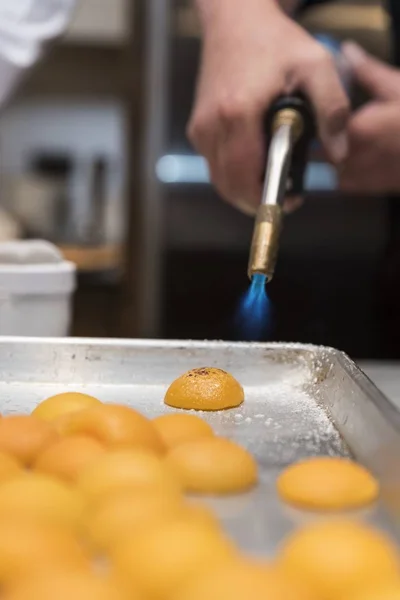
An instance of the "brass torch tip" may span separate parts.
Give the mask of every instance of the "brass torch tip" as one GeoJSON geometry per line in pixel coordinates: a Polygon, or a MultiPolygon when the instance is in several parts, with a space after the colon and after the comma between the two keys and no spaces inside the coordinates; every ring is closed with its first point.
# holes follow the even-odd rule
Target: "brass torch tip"
{"type": "Polygon", "coordinates": [[[258,210],[255,223],[248,267],[248,275],[251,280],[255,274],[263,274],[269,282],[273,276],[277,257],[282,215],[280,205],[261,205],[258,210]]]}
{"type": "Polygon", "coordinates": [[[302,115],[296,110],[291,108],[287,108],[279,111],[275,116],[272,126],[273,132],[283,125],[289,125],[291,128],[291,132],[293,137],[293,141],[296,142],[302,136],[304,129],[304,121],[302,115]]]}

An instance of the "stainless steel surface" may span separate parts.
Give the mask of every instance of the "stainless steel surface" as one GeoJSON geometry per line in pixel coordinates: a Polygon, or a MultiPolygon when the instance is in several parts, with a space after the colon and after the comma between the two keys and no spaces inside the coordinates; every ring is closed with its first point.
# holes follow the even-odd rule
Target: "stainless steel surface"
{"type": "Polygon", "coordinates": [[[375,384],[390,400],[396,407],[400,409],[400,361],[361,361],[359,364],[362,369],[375,384]]]}
{"type": "Polygon", "coordinates": [[[286,464],[306,456],[321,455],[346,455],[350,452],[376,474],[382,484],[382,503],[363,514],[366,519],[395,532],[393,511],[400,482],[400,416],[396,409],[346,356],[335,350],[304,345],[207,342],[92,340],[34,340],[18,338],[2,338],[0,342],[0,412],[30,411],[39,401],[57,392],[75,390],[94,394],[103,401],[128,403],[150,417],[172,411],[162,403],[165,391],[172,380],[190,368],[208,365],[227,369],[244,385],[246,402],[237,409],[203,415],[221,435],[227,436],[246,446],[257,457],[262,481],[254,491],[231,498],[210,500],[230,533],[246,551],[268,555],[272,554],[283,537],[297,524],[310,517],[305,513],[287,508],[279,500],[275,491],[275,478],[286,464]]]}
{"type": "Polygon", "coordinates": [[[293,137],[292,125],[285,123],[277,128],[273,134],[269,148],[268,154],[266,174],[263,189],[261,204],[267,204],[271,205],[280,204],[283,200],[286,190],[288,173],[289,171],[293,137]]]}

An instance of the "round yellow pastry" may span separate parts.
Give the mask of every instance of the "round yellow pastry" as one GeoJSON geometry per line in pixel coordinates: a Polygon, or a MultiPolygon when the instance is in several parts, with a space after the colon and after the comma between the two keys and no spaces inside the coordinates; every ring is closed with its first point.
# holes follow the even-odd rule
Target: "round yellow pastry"
{"type": "Polygon", "coordinates": [[[109,452],[101,456],[82,472],[77,482],[78,487],[88,499],[95,501],[114,491],[129,487],[141,490],[145,489],[156,490],[160,493],[176,496],[181,494],[181,486],[178,479],[171,471],[165,462],[152,453],[144,450],[130,450],[126,449],[109,452]]]}
{"type": "Polygon", "coordinates": [[[12,415],[0,419],[0,452],[11,455],[26,467],[30,467],[39,453],[56,441],[58,437],[57,433],[51,425],[33,416],[27,415],[12,415]]]}
{"type": "Polygon", "coordinates": [[[61,565],[79,570],[90,570],[90,560],[84,552],[80,543],[71,532],[63,528],[49,526],[16,517],[9,517],[5,519],[0,518],[0,584],[2,588],[17,583],[30,574],[61,565]]]}
{"type": "Polygon", "coordinates": [[[118,576],[132,592],[139,591],[146,597],[155,600],[173,597],[175,593],[193,577],[205,573],[208,569],[213,568],[227,561],[235,559],[237,551],[231,542],[224,537],[221,531],[214,526],[206,526],[204,519],[188,518],[180,518],[160,524],[156,524],[152,527],[114,547],[111,553],[112,562],[118,576]]]}
{"type": "Polygon", "coordinates": [[[100,404],[87,409],[71,413],[59,419],[55,424],[62,435],[87,435],[93,437],[108,448],[135,448],[148,450],[158,454],[164,454],[165,447],[157,431],[151,421],[137,411],[125,405],[109,404],[100,404]]]}
{"type": "Polygon", "coordinates": [[[194,369],[187,372],[173,382],[168,389],[165,398],[165,403],[170,406],[183,409],[192,409],[206,411],[214,411],[236,407],[240,405],[244,400],[244,392],[242,387],[236,379],[230,374],[223,370],[212,367],[204,367],[202,368],[194,369]]]}
{"type": "Polygon", "coordinates": [[[278,563],[288,577],[310,586],[321,600],[333,600],[346,597],[353,598],[354,591],[361,587],[370,587],[399,579],[400,569],[400,557],[396,545],[383,533],[357,521],[332,519],[327,521],[317,521],[296,531],[285,540],[278,556],[278,563]]]}
{"type": "Polygon", "coordinates": [[[62,438],[58,440],[39,454],[34,464],[34,470],[60,478],[70,483],[75,483],[79,475],[101,456],[106,451],[103,445],[92,437],[79,435],[62,438]]]}
{"type": "Polygon", "coordinates": [[[288,467],[279,477],[277,481],[277,487],[279,495],[285,502],[301,508],[316,510],[343,510],[356,508],[368,505],[377,499],[379,492],[379,485],[376,479],[362,466],[345,458],[329,457],[317,457],[304,460],[288,467]]]}
{"type": "Polygon", "coordinates": [[[84,501],[79,491],[56,479],[42,474],[25,473],[3,483],[0,487],[0,519],[9,516],[13,518],[19,518],[75,530],[79,528],[84,510],[84,501]]]}
{"type": "Polygon", "coordinates": [[[102,403],[96,398],[89,395],[77,392],[67,392],[58,394],[47,399],[38,404],[37,407],[33,410],[32,414],[39,418],[47,421],[51,421],[65,414],[91,407],[102,403]]]}
{"type": "Polygon", "coordinates": [[[200,575],[187,584],[173,599],[178,600],[241,600],[260,599],[287,600],[316,600],[315,596],[305,587],[289,580],[276,568],[269,564],[241,558],[235,561],[231,561],[200,575]]]}
{"type": "Polygon", "coordinates": [[[59,568],[57,569],[49,569],[48,572],[42,572],[36,575],[21,581],[19,585],[14,586],[7,595],[7,599],[12,600],[56,600],[129,600],[129,597],[124,594],[112,581],[107,578],[101,577],[93,572],[83,572],[65,568],[59,568]]]}
{"type": "Polygon", "coordinates": [[[5,481],[10,479],[16,476],[16,475],[23,474],[23,468],[20,462],[14,457],[8,454],[4,453],[0,451],[0,485],[5,481]]]}
{"type": "Polygon", "coordinates": [[[130,538],[137,535],[142,530],[175,517],[184,509],[185,504],[183,496],[159,493],[161,492],[150,488],[140,489],[127,487],[110,493],[89,509],[84,522],[85,534],[92,548],[98,551],[106,551],[125,538],[130,538]]]}
{"type": "Polygon", "coordinates": [[[342,598],[339,600],[400,600],[400,578],[399,580],[388,582],[382,584],[371,588],[361,588],[351,595],[342,598]]]}
{"type": "Polygon", "coordinates": [[[152,420],[167,448],[173,448],[183,443],[189,442],[200,438],[209,437],[213,437],[214,433],[212,427],[202,419],[196,415],[185,413],[173,413],[160,416],[152,420]]]}
{"type": "Polygon", "coordinates": [[[178,446],[167,453],[166,462],[170,468],[176,475],[186,491],[204,494],[213,494],[217,495],[230,494],[246,491],[255,485],[258,480],[257,463],[248,451],[234,442],[224,438],[212,437],[214,438],[204,438],[178,446]]]}

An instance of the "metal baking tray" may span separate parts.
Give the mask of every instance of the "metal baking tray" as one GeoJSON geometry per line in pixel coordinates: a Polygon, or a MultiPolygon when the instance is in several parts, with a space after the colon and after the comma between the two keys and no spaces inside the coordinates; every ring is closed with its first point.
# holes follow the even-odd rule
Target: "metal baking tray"
{"type": "Polygon", "coordinates": [[[359,514],[364,518],[397,535],[397,510],[400,505],[400,417],[397,410],[345,354],[332,349],[298,344],[277,344],[171,341],[1,338],[0,343],[0,413],[30,412],[38,402],[55,393],[72,390],[88,392],[107,402],[125,403],[152,417],[171,410],[163,404],[164,392],[174,379],[190,368],[205,366],[215,366],[230,371],[245,388],[245,401],[240,408],[214,413],[203,413],[204,418],[211,423],[218,434],[234,439],[248,448],[256,456],[260,470],[261,482],[255,490],[235,497],[208,499],[233,537],[246,551],[271,556],[281,540],[294,526],[310,518],[309,514],[289,508],[281,503],[275,491],[275,478],[284,466],[303,457],[317,455],[351,455],[372,470],[381,482],[382,494],[379,504],[359,514]]]}

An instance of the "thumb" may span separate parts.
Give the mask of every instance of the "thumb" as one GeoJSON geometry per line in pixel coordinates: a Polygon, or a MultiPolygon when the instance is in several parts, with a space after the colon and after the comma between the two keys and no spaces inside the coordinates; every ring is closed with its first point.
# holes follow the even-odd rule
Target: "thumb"
{"type": "Polygon", "coordinates": [[[390,101],[395,100],[400,100],[400,72],[368,54],[357,44],[353,42],[347,42],[342,45],[342,51],[345,58],[350,65],[356,81],[377,99],[390,101]]]}

